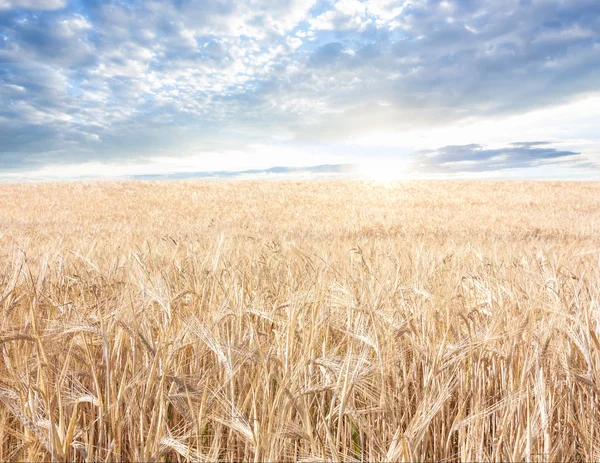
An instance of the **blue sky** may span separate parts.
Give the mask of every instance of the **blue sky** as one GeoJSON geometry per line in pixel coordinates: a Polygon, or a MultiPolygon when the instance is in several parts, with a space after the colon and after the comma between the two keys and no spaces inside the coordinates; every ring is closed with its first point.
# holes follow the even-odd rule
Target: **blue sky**
{"type": "Polygon", "coordinates": [[[355,164],[358,173],[378,178],[545,178],[600,179],[600,4],[597,0],[330,0],[171,0],[0,0],[0,181],[180,175],[192,172],[259,171],[275,166],[290,167],[290,173],[308,166],[355,164]]]}

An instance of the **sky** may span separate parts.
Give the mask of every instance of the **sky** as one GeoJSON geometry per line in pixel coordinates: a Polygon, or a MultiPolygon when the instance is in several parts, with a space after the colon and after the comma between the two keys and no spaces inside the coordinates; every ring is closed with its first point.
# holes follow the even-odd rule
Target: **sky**
{"type": "Polygon", "coordinates": [[[355,175],[381,179],[408,178],[496,178],[600,180],[600,0],[162,0],[0,0],[0,181],[21,181],[105,178],[163,178],[290,175],[315,176],[355,175]]]}

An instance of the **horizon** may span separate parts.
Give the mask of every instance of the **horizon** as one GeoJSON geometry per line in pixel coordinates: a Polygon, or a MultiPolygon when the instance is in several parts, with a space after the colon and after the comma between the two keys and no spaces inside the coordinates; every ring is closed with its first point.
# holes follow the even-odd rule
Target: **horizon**
{"type": "Polygon", "coordinates": [[[344,0],[320,1],[289,0],[281,2],[218,0],[199,1],[110,0],[0,0],[0,182],[201,178],[355,178],[379,180],[444,179],[595,180],[600,176],[600,4],[590,0],[516,0],[506,1],[344,0]]]}

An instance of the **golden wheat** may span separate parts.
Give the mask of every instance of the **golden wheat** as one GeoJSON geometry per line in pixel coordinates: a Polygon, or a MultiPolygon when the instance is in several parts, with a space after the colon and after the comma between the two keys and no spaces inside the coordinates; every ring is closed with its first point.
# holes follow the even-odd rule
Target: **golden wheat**
{"type": "Polygon", "coordinates": [[[386,184],[350,182],[117,182],[16,185],[0,186],[0,460],[112,461],[119,460],[160,461],[594,461],[600,460],[600,183],[399,182],[386,184]]]}

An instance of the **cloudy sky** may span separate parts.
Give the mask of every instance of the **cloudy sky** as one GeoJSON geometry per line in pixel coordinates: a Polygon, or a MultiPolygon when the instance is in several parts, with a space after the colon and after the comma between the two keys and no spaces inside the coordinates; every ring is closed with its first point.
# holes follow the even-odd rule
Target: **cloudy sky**
{"type": "Polygon", "coordinates": [[[375,178],[434,177],[600,179],[600,2],[596,0],[105,0],[0,0],[0,181],[73,178],[185,175],[195,172],[249,171],[253,174],[275,166],[289,168],[291,172],[334,172],[336,167],[312,169],[307,166],[356,166],[355,171],[375,178]]]}

